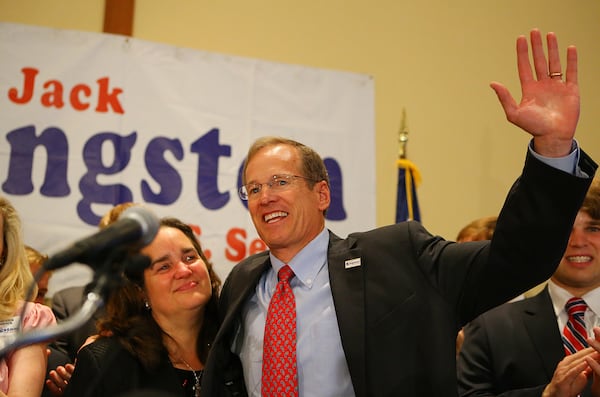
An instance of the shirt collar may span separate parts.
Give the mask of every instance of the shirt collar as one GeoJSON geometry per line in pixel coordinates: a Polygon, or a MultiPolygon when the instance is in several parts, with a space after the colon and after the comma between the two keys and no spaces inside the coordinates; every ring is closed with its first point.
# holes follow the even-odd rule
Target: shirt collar
{"type": "MultiPolygon", "coordinates": [[[[555,314],[558,316],[561,312],[565,312],[565,305],[572,296],[569,292],[555,283],[550,279],[548,282],[548,289],[554,308],[555,314]]],[[[600,314],[600,288],[597,288],[580,297],[587,303],[589,309],[596,314],[600,314]]]]}
{"type": "MultiPolygon", "coordinates": [[[[294,272],[296,279],[306,286],[310,288],[318,273],[327,261],[327,254],[329,242],[329,231],[324,227],[321,232],[299,252],[297,253],[288,264],[294,272]]],[[[276,275],[285,264],[270,252],[270,258],[273,269],[276,275]]]]}

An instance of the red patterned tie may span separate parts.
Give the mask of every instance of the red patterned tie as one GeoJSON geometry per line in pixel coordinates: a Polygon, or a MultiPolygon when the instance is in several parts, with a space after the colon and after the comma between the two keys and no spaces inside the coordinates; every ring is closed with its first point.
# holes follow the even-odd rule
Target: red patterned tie
{"type": "Polygon", "coordinates": [[[293,270],[286,265],[278,271],[279,281],[270,302],[267,315],[264,335],[262,381],[262,397],[269,397],[279,396],[281,397],[298,396],[298,385],[296,355],[296,312],[295,299],[289,281],[294,275],[293,270]]]}
{"type": "Polygon", "coordinates": [[[574,297],[569,300],[565,306],[565,308],[568,314],[568,321],[563,330],[562,338],[565,349],[565,355],[570,355],[588,346],[586,339],[587,339],[587,333],[584,321],[584,314],[587,308],[587,305],[583,299],[574,297]]]}

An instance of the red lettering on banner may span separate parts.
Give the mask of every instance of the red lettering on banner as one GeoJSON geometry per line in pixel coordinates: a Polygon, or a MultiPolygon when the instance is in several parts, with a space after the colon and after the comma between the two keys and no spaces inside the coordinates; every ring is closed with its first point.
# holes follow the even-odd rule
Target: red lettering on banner
{"type": "Polygon", "coordinates": [[[33,68],[23,68],[22,71],[24,75],[23,94],[21,97],[18,97],[18,90],[15,88],[11,88],[8,93],[8,96],[11,101],[18,104],[24,104],[29,102],[33,96],[35,75],[36,76],[39,71],[33,68]]]}
{"type": "Polygon", "coordinates": [[[226,237],[226,241],[228,248],[225,249],[225,255],[227,259],[231,261],[238,262],[242,260],[246,256],[246,252],[245,241],[247,235],[245,230],[240,228],[232,228],[227,232],[226,237]]]}
{"type": "Polygon", "coordinates": [[[64,106],[63,95],[63,85],[59,81],[55,80],[51,80],[44,83],[43,87],[48,90],[41,96],[41,104],[46,107],[55,107],[59,109],[64,106]],[[49,89],[53,87],[53,90],[49,89]]]}
{"type": "MultiPolygon", "coordinates": [[[[96,80],[98,88],[96,106],[94,110],[100,113],[107,113],[111,109],[114,113],[125,114],[124,110],[118,96],[123,93],[123,89],[117,87],[111,89],[110,82],[108,77],[103,77],[96,80]]],[[[36,80],[39,70],[34,68],[27,67],[22,69],[23,77],[22,90],[20,94],[18,88],[14,87],[10,88],[8,92],[8,97],[14,104],[28,104],[34,97],[36,80]]],[[[64,84],[57,79],[45,81],[42,86],[45,91],[40,95],[40,102],[43,107],[53,107],[59,109],[63,107],[65,103],[64,92],[64,84]]],[[[92,103],[92,88],[88,85],[81,83],[73,86],[69,92],[68,99],[70,105],[74,110],[81,111],[87,110],[92,103]]]]}
{"type": "Polygon", "coordinates": [[[70,94],[70,102],[74,109],[81,111],[86,110],[90,106],[89,102],[84,102],[81,100],[80,93],[86,98],[89,98],[91,95],[91,89],[89,86],[82,84],[78,84],[73,87],[70,94]]]}
{"type": "Polygon", "coordinates": [[[115,113],[119,113],[123,114],[124,111],[117,97],[117,96],[124,91],[120,88],[116,88],[109,93],[109,79],[106,77],[97,80],[100,89],[98,96],[98,104],[95,110],[98,112],[108,112],[108,104],[110,103],[115,113]]]}
{"type": "Polygon", "coordinates": [[[189,224],[190,227],[195,234],[199,237],[201,234],[201,229],[199,225],[193,224],[189,224]]]}
{"type": "Polygon", "coordinates": [[[233,227],[227,232],[226,241],[228,248],[225,249],[225,255],[228,260],[235,262],[239,262],[247,256],[263,251],[267,248],[265,243],[260,239],[254,239],[248,243],[248,249],[246,246],[246,242],[247,234],[245,229],[233,227]]]}
{"type": "Polygon", "coordinates": [[[265,243],[260,239],[254,239],[256,240],[252,240],[249,244],[249,255],[252,255],[257,253],[262,252],[267,249],[267,247],[265,243]]]}

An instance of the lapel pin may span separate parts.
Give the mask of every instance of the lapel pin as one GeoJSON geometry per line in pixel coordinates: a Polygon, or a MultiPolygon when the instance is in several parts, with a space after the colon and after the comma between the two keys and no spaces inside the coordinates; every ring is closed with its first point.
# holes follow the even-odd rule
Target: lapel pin
{"type": "Polygon", "coordinates": [[[361,258],[354,258],[345,261],[345,269],[348,269],[356,267],[361,266],[361,258]]]}

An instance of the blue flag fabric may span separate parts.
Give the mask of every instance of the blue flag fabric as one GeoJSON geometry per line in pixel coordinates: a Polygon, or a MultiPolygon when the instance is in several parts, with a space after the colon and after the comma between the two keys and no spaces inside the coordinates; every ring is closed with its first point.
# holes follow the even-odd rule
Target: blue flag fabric
{"type": "Polygon", "coordinates": [[[416,189],[421,180],[421,175],[415,164],[406,159],[397,159],[398,171],[397,199],[396,212],[396,223],[397,223],[409,220],[421,221],[420,212],[417,198],[416,189]]]}

